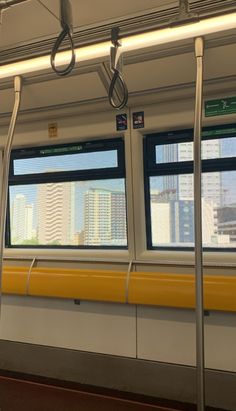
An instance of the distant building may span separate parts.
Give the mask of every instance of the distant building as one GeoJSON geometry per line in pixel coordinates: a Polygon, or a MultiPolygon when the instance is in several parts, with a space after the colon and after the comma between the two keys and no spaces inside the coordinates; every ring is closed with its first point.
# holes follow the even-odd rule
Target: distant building
{"type": "Polygon", "coordinates": [[[127,230],[126,205],[125,192],[114,191],[112,192],[111,193],[111,237],[113,245],[126,245],[127,241],[127,230]]]}
{"type": "Polygon", "coordinates": [[[74,235],[74,245],[84,245],[84,232],[83,230],[79,232],[76,232],[74,235]]]}
{"type": "Polygon", "coordinates": [[[25,214],[26,202],[26,198],[25,196],[21,194],[17,194],[14,199],[12,204],[11,221],[11,238],[12,242],[18,244],[22,242],[25,238],[25,214]]]}
{"type": "Polygon", "coordinates": [[[34,235],[33,226],[33,205],[31,204],[27,204],[25,208],[25,239],[28,240],[32,239],[34,235]]]}
{"type": "Polygon", "coordinates": [[[11,240],[13,244],[21,244],[25,240],[30,240],[33,236],[33,205],[29,204],[26,204],[26,197],[21,194],[17,194],[14,199],[12,204],[11,215],[11,240]]]}
{"type": "MultiPolygon", "coordinates": [[[[163,177],[163,191],[175,189],[177,193],[177,198],[181,200],[193,200],[193,175],[187,174],[183,174],[181,175],[169,175],[163,177]]],[[[202,194],[204,199],[219,205],[222,203],[222,189],[221,172],[215,172],[213,173],[203,173],[202,182],[203,192],[202,194]]],[[[185,143],[173,144],[167,144],[163,146],[163,162],[168,163],[174,162],[189,161],[193,161],[193,144],[190,142],[183,142],[185,143]]],[[[220,145],[221,143],[219,139],[217,140],[206,140],[202,142],[203,152],[203,159],[220,158],[221,152],[220,145]]]]}
{"type": "Polygon", "coordinates": [[[126,211],[125,192],[106,190],[107,189],[92,188],[85,193],[84,210],[84,245],[127,245],[126,222],[126,211]]]}
{"type": "Polygon", "coordinates": [[[225,206],[217,209],[218,232],[219,235],[224,235],[227,239],[228,237],[228,244],[230,245],[234,245],[235,247],[236,239],[236,204],[233,204],[229,206],[225,206]]]}
{"type": "Polygon", "coordinates": [[[186,200],[182,200],[176,201],[175,200],[170,202],[170,208],[171,230],[171,242],[177,245],[181,245],[181,243],[185,243],[187,245],[191,245],[194,240],[194,205],[193,201],[186,200]]]}
{"type": "Polygon", "coordinates": [[[171,229],[170,208],[170,204],[168,203],[160,203],[152,202],[151,205],[152,228],[152,242],[153,246],[162,245],[170,245],[171,241],[171,229]]]}
{"type": "MultiPolygon", "coordinates": [[[[159,193],[151,196],[152,237],[152,242],[154,246],[159,244],[174,245],[185,245],[190,246],[194,244],[194,200],[176,200],[176,190],[172,189],[168,189],[159,193]]],[[[212,202],[207,201],[203,198],[202,200],[203,238],[204,245],[210,246],[216,241],[217,225],[216,205],[212,202]]]]}
{"type": "Polygon", "coordinates": [[[52,244],[69,245],[73,243],[74,229],[74,183],[46,183],[38,186],[38,200],[37,198],[38,211],[37,215],[38,219],[38,239],[40,245],[52,244]]]}
{"type": "MultiPolygon", "coordinates": [[[[162,232],[163,239],[168,238],[170,229],[170,243],[177,244],[194,244],[194,207],[193,178],[193,174],[180,174],[178,175],[169,175],[163,176],[163,190],[157,194],[151,193],[151,209],[156,211],[152,211],[153,242],[157,240],[157,235],[159,243],[166,242],[159,239],[162,232]],[[166,232],[163,231],[164,227],[160,219],[164,209],[161,212],[161,208],[152,204],[154,204],[166,204],[165,209],[167,214],[167,204],[170,206],[169,223],[166,223],[166,232]],[[162,228],[158,230],[157,220],[162,228]],[[155,216],[159,211],[160,217],[155,216]]],[[[223,242],[223,238],[217,237],[217,217],[216,208],[222,205],[223,197],[221,175],[220,171],[212,173],[203,173],[202,178],[202,197],[203,231],[203,240],[204,244],[210,246],[217,241],[223,242]]],[[[159,162],[168,163],[189,161],[193,160],[193,142],[184,142],[177,144],[166,144],[162,146],[162,153],[156,153],[159,162]]],[[[202,144],[202,148],[203,159],[219,158],[221,155],[221,144],[220,140],[205,140],[202,144]]],[[[165,220],[168,218],[166,213],[165,215],[165,220]]]]}

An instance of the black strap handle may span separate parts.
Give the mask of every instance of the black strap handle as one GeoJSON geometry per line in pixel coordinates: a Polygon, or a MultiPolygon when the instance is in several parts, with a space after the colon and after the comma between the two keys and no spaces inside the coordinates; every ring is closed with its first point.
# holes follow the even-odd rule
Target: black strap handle
{"type": "Polygon", "coordinates": [[[110,104],[112,107],[118,110],[123,109],[127,105],[128,99],[128,90],[125,82],[122,75],[121,71],[121,67],[117,58],[117,53],[120,46],[121,46],[119,33],[120,31],[119,27],[113,27],[111,31],[111,41],[113,45],[111,49],[111,71],[113,72],[113,76],[110,84],[108,96],[110,104]],[[119,84],[121,88],[122,96],[121,100],[118,94],[116,99],[114,98],[115,90],[117,84],[119,84]]]}
{"type": "Polygon", "coordinates": [[[75,65],[76,61],[76,57],[74,44],[72,35],[70,29],[67,25],[64,25],[64,27],[62,31],[58,37],[53,47],[51,55],[51,64],[52,68],[56,73],[57,75],[61,76],[65,76],[69,74],[73,69],[75,65]],[[67,35],[69,40],[71,48],[71,59],[67,67],[61,70],[56,67],[55,59],[60,47],[67,35]]]}
{"type": "Polygon", "coordinates": [[[116,69],[115,68],[114,72],[109,89],[109,93],[108,95],[111,106],[116,109],[119,110],[123,109],[127,104],[128,100],[128,89],[124,80],[120,72],[116,69]],[[116,84],[119,83],[122,89],[122,93],[123,97],[121,101],[118,96],[117,100],[117,104],[114,98],[114,95],[116,84]]]}

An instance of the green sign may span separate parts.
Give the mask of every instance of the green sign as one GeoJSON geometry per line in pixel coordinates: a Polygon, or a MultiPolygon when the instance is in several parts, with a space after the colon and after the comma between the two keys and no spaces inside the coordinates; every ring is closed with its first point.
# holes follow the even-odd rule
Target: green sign
{"type": "Polygon", "coordinates": [[[227,127],[221,129],[221,128],[214,129],[210,129],[204,130],[202,132],[202,137],[211,137],[224,136],[228,136],[226,135],[232,136],[232,134],[235,134],[236,136],[236,127],[234,127],[230,126],[230,127],[227,128],[227,127]]]}
{"type": "Polygon", "coordinates": [[[206,101],[205,104],[205,117],[219,116],[223,115],[227,115],[236,113],[236,97],[228,97],[230,98],[225,98],[221,99],[206,101]]]}
{"type": "Polygon", "coordinates": [[[45,155],[52,154],[56,154],[67,153],[81,151],[83,147],[81,146],[69,146],[67,147],[60,147],[45,149],[44,150],[40,150],[40,154],[45,155]]]}

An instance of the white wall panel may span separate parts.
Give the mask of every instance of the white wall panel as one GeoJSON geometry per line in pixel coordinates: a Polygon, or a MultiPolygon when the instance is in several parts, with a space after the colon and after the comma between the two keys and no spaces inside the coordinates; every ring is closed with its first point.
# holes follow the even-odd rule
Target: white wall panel
{"type": "Polygon", "coordinates": [[[162,308],[144,307],[138,307],[137,333],[138,349],[138,358],[180,364],[194,365],[195,335],[194,314],[192,311],[182,310],[175,310],[162,308]]]}
{"type": "Polygon", "coordinates": [[[63,300],[35,298],[28,298],[5,296],[3,301],[0,335],[2,339],[71,349],[122,356],[132,357],[136,357],[135,311],[134,307],[125,305],[113,304],[83,302],[79,305],[75,305],[73,300],[63,300]]]}
{"type": "MultiPolygon", "coordinates": [[[[186,365],[195,365],[195,314],[193,310],[178,310],[161,308],[145,307],[139,307],[137,324],[138,358],[142,359],[186,365]]],[[[231,371],[236,372],[236,354],[235,350],[236,336],[236,314],[227,313],[211,312],[209,317],[205,316],[205,343],[206,351],[205,355],[207,368],[231,371]]]]}

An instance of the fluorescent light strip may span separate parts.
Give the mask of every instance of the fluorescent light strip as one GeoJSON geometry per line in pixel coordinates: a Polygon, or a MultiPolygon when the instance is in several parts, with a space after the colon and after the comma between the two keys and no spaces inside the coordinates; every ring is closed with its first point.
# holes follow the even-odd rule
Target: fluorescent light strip
{"type": "MultiPolygon", "coordinates": [[[[166,44],[182,40],[194,38],[236,29],[236,13],[232,13],[227,15],[206,19],[198,22],[176,27],[157,30],[138,35],[135,35],[128,37],[122,39],[122,52],[126,53],[140,49],[166,44]]],[[[25,75],[31,73],[39,72],[50,69],[50,56],[45,56],[3,66],[0,66],[0,79],[4,79],[19,75],[25,75]]],[[[78,63],[95,59],[106,58],[110,55],[111,42],[104,42],[99,44],[78,48],[76,50],[76,60],[78,63]]],[[[71,55],[70,51],[62,52],[57,54],[56,63],[59,67],[65,64],[70,60],[71,55]]]]}

